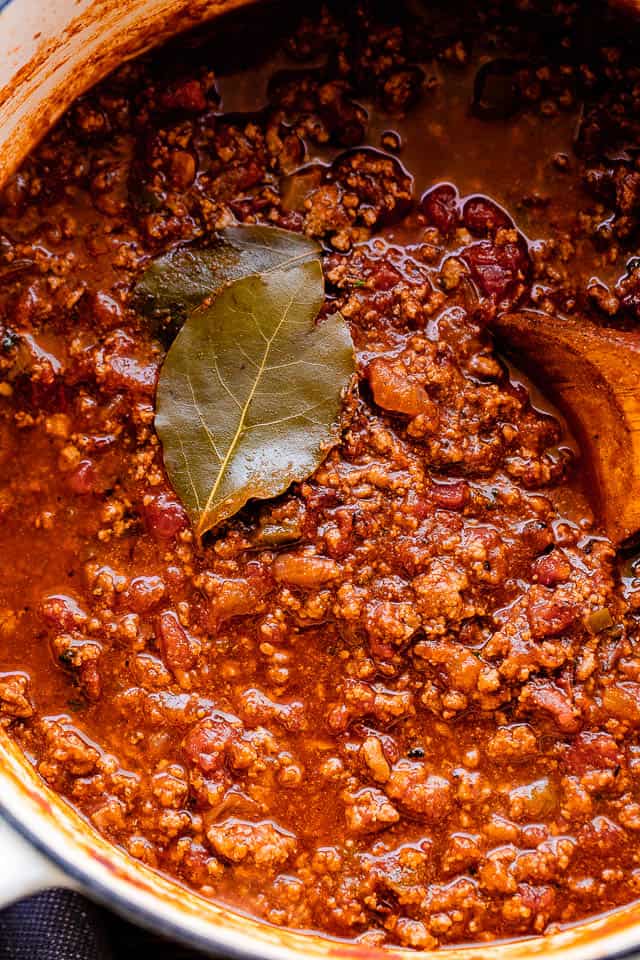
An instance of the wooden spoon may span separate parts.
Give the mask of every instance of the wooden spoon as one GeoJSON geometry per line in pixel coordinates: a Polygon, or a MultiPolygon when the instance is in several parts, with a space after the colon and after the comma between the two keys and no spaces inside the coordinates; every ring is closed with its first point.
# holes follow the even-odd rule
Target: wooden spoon
{"type": "Polygon", "coordinates": [[[587,320],[558,319],[530,309],[501,315],[493,322],[493,331],[508,349],[517,351],[517,361],[557,403],[569,422],[593,475],[596,505],[608,536],[618,545],[640,532],[640,334],[598,327],[587,320]]]}

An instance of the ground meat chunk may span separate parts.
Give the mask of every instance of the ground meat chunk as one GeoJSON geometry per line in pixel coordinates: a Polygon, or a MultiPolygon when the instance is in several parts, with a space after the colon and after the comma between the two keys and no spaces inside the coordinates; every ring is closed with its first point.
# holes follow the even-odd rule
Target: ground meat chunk
{"type": "Polygon", "coordinates": [[[389,796],[413,814],[426,821],[436,823],[444,819],[452,808],[453,796],[450,780],[429,772],[424,764],[413,763],[408,761],[401,761],[395,765],[385,786],[385,790],[389,796]]]}
{"type": "Polygon", "coordinates": [[[343,686],[341,702],[330,711],[327,718],[327,723],[330,729],[336,732],[344,731],[352,719],[370,716],[385,724],[390,724],[405,716],[414,713],[413,697],[410,691],[395,691],[387,689],[380,684],[371,685],[361,681],[348,680],[343,686]]]}
{"type": "Polygon", "coordinates": [[[18,674],[5,674],[0,677],[0,714],[6,718],[27,718],[33,714],[34,709],[28,694],[29,680],[26,675],[18,674]]]}
{"type": "Polygon", "coordinates": [[[381,790],[367,787],[353,793],[345,795],[345,816],[348,827],[356,833],[361,834],[374,833],[382,830],[399,821],[400,815],[397,810],[381,790]]]}
{"type": "Polygon", "coordinates": [[[215,627],[220,623],[233,617],[245,615],[255,610],[260,602],[260,585],[258,580],[253,578],[225,577],[215,574],[208,574],[203,577],[203,589],[209,601],[209,617],[211,624],[215,627]]]}
{"type": "Polygon", "coordinates": [[[418,608],[424,620],[436,620],[440,618],[446,621],[454,621],[461,620],[465,615],[466,606],[461,593],[468,585],[468,580],[465,573],[456,569],[451,565],[445,562],[437,560],[432,563],[428,572],[414,579],[412,586],[415,592],[418,608]]]}
{"type": "Polygon", "coordinates": [[[536,753],[537,741],[535,734],[531,727],[525,724],[517,724],[499,728],[489,741],[487,745],[487,752],[496,761],[509,763],[514,761],[523,760],[536,753]]]}
{"type": "Polygon", "coordinates": [[[99,752],[93,747],[86,743],[77,731],[69,725],[56,721],[48,720],[43,722],[43,731],[46,739],[48,755],[55,761],[62,765],[66,771],[75,776],[82,776],[94,770],[99,760],[99,752]]]}
{"type": "Polygon", "coordinates": [[[294,853],[296,848],[296,839],[270,821],[255,823],[244,822],[231,818],[219,824],[212,824],[207,830],[207,840],[217,855],[233,863],[238,863],[249,860],[266,870],[276,869],[284,865],[294,853]]]}
{"type": "Polygon", "coordinates": [[[369,231],[377,225],[389,223],[400,218],[408,209],[412,201],[412,181],[396,159],[377,150],[355,150],[342,155],[335,160],[327,172],[326,182],[311,193],[305,202],[306,209],[305,230],[311,237],[329,234],[332,245],[339,250],[348,249],[353,241],[367,236],[369,231]]]}
{"type": "Polygon", "coordinates": [[[192,728],[182,744],[184,752],[189,761],[196,764],[206,773],[212,773],[220,768],[224,762],[225,756],[229,746],[242,735],[244,728],[242,723],[237,717],[218,712],[206,718],[192,728]]]}
{"type": "Polygon", "coordinates": [[[377,657],[384,658],[392,655],[395,646],[400,646],[410,639],[420,625],[420,619],[412,605],[407,602],[382,601],[370,605],[366,611],[364,618],[369,639],[371,651],[377,657]]]}
{"type": "Polygon", "coordinates": [[[62,631],[72,630],[83,625],[87,619],[87,614],[72,597],[61,595],[53,595],[45,598],[42,603],[42,616],[46,623],[62,631]]]}

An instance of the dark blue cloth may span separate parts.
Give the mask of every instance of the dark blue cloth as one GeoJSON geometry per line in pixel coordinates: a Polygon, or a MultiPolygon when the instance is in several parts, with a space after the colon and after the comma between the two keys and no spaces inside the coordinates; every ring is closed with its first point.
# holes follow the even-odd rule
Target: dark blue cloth
{"type": "Polygon", "coordinates": [[[128,960],[135,957],[157,960],[202,960],[202,955],[141,930],[73,892],[65,890],[50,890],[19,902],[0,912],[0,960],[128,960]]]}

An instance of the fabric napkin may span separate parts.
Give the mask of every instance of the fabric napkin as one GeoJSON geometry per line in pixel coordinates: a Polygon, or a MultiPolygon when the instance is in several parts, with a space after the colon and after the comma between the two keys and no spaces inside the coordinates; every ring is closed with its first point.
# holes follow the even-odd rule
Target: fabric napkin
{"type": "Polygon", "coordinates": [[[0,912],[0,960],[126,960],[149,957],[155,960],[202,960],[202,954],[187,949],[140,929],[87,900],[79,894],[67,890],[53,889],[23,900],[0,912]]]}

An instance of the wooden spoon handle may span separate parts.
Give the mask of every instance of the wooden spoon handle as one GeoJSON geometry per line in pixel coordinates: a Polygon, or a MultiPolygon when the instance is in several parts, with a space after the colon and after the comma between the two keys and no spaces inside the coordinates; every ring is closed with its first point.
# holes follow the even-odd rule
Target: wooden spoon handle
{"type": "Polygon", "coordinates": [[[592,472],[598,509],[608,535],[617,545],[640,531],[640,335],[598,327],[587,321],[561,320],[530,309],[499,316],[493,326],[496,335],[518,353],[518,361],[557,403],[574,431],[586,461],[592,472]]]}

